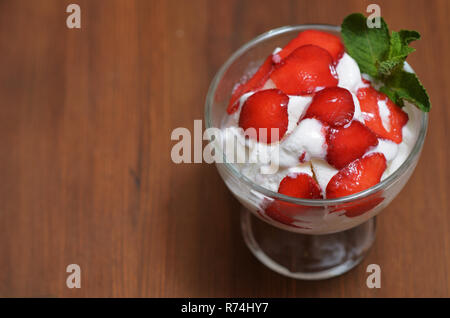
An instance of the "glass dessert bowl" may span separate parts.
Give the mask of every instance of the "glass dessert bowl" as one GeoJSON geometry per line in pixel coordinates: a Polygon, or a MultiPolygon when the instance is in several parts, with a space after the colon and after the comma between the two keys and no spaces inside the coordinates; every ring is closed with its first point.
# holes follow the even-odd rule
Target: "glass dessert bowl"
{"type": "MultiPolygon", "coordinates": [[[[408,107],[409,120],[415,125],[416,135],[409,153],[398,168],[377,184],[363,191],[350,195],[333,199],[300,199],[269,190],[243,174],[236,164],[228,161],[221,142],[214,142],[216,155],[224,159],[215,164],[226,185],[243,206],[241,210],[241,227],[244,239],[251,252],[264,264],[271,269],[286,276],[299,279],[324,279],[342,274],[354,267],[362,260],[375,240],[375,216],[393,200],[409,179],[418,161],[427,129],[428,115],[413,107],[408,107]]],[[[340,27],[325,25],[301,25],[282,27],[265,33],[252,40],[235,52],[221,68],[213,80],[206,99],[205,118],[206,128],[222,128],[227,117],[227,107],[234,87],[246,74],[253,73],[276,47],[283,47],[301,31],[315,29],[339,35],[340,27]]]]}

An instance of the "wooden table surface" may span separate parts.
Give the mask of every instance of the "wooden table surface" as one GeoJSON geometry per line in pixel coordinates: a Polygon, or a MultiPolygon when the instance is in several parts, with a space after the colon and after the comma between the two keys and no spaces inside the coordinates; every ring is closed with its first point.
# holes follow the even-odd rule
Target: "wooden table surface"
{"type": "Polygon", "coordinates": [[[424,38],[414,45],[418,50],[408,58],[429,91],[433,105],[428,134],[420,161],[409,183],[378,219],[377,240],[366,259],[357,268],[338,278],[316,282],[295,281],[271,272],[254,258],[243,243],[239,228],[239,205],[226,188],[212,164],[172,164],[170,134],[175,127],[193,128],[193,119],[202,119],[206,92],[214,74],[232,52],[257,35],[273,28],[289,24],[320,23],[338,24],[350,12],[363,12],[371,1],[197,0],[148,1],[54,0],[0,0],[0,296],[51,297],[155,297],[236,296],[299,297],[411,297],[450,296],[450,222],[448,192],[450,182],[448,129],[450,92],[449,69],[450,1],[413,0],[379,1],[383,15],[392,29],[417,29],[424,38]],[[66,5],[77,2],[81,8],[82,29],[67,29],[66,24],[66,5]],[[67,289],[66,265],[79,263],[82,273],[81,289],[67,289]],[[382,268],[382,289],[368,289],[366,267],[374,262],[382,268]]]}

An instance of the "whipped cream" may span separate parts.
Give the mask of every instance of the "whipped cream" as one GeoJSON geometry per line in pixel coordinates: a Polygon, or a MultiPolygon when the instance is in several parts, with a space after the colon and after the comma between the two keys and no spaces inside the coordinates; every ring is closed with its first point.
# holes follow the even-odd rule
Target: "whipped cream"
{"type": "Polygon", "coordinates": [[[339,87],[345,88],[351,92],[356,92],[359,87],[365,86],[361,79],[361,75],[360,70],[355,60],[346,53],[344,53],[336,67],[337,72],[339,81],[338,84],[339,87]]]}

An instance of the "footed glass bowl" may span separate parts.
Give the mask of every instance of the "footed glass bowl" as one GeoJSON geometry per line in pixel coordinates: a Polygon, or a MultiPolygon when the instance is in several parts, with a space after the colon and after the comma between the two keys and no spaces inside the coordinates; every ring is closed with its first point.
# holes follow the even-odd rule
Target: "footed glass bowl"
{"type": "MultiPolygon", "coordinates": [[[[409,112],[409,120],[414,120],[418,133],[414,146],[405,161],[396,171],[376,185],[364,191],[348,196],[336,199],[311,200],[294,198],[271,191],[256,184],[240,173],[238,167],[227,161],[220,144],[216,143],[216,151],[223,155],[223,163],[216,163],[217,168],[226,185],[237,199],[242,203],[241,216],[241,227],[244,239],[251,252],[265,265],[276,272],[294,278],[311,280],[328,278],[342,274],[357,265],[363,258],[375,240],[376,227],[375,216],[395,198],[409,179],[418,161],[427,131],[428,115],[412,107],[409,112]],[[269,205],[276,208],[267,209],[269,205]]],[[[336,34],[340,33],[340,27],[325,25],[300,25],[282,27],[262,34],[241,47],[226,61],[212,81],[206,100],[205,117],[206,128],[220,128],[227,116],[226,110],[234,85],[240,81],[243,76],[254,71],[276,47],[282,47],[302,30],[317,29],[336,34]]]]}

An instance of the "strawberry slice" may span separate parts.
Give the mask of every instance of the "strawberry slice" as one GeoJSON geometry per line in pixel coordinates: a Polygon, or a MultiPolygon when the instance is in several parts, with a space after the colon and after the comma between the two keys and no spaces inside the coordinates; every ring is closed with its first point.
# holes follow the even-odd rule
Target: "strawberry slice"
{"type": "Polygon", "coordinates": [[[239,106],[238,99],[244,94],[250,91],[259,89],[263,86],[268,78],[273,68],[272,55],[270,55],[251,78],[247,82],[238,84],[234,89],[227,109],[228,114],[231,114],[238,110],[239,106]]]}
{"type": "MultiPolygon", "coordinates": [[[[280,183],[278,192],[282,194],[298,198],[315,199],[321,199],[323,198],[320,187],[316,181],[309,175],[305,173],[298,173],[298,174],[286,176],[280,183]]],[[[289,225],[296,221],[301,222],[293,217],[301,214],[308,208],[306,207],[283,201],[275,200],[266,208],[266,214],[272,218],[282,223],[289,225]]]]}
{"type": "Polygon", "coordinates": [[[386,160],[383,154],[379,153],[372,153],[352,162],[342,169],[335,175],[331,179],[328,184],[326,190],[326,195],[329,199],[341,197],[353,194],[369,188],[377,184],[381,179],[381,177],[386,168],[386,160]]]}
{"type": "Polygon", "coordinates": [[[305,173],[299,173],[292,176],[290,175],[286,176],[280,183],[279,187],[278,192],[282,194],[298,198],[321,199],[322,197],[320,186],[318,184],[311,176],[305,173]]]}
{"type": "Polygon", "coordinates": [[[359,216],[370,211],[380,204],[380,203],[384,201],[384,197],[382,196],[382,192],[376,192],[376,193],[367,197],[360,199],[347,203],[342,204],[335,207],[330,213],[334,213],[344,211],[346,216],[351,218],[359,216]]]}
{"type": "Polygon", "coordinates": [[[328,150],[327,151],[327,162],[338,169],[341,169],[354,160],[363,156],[366,151],[371,147],[378,145],[378,140],[373,132],[361,123],[358,121],[353,121],[348,127],[332,128],[328,130],[327,139],[328,150]]]}
{"type": "Polygon", "coordinates": [[[239,120],[239,126],[245,130],[252,128],[256,129],[256,136],[250,132],[248,136],[262,142],[270,143],[275,142],[281,139],[287,131],[289,120],[287,106],[290,98],[281,91],[277,89],[270,89],[256,92],[248,98],[242,107],[239,120]],[[272,136],[272,128],[278,129],[278,136],[272,136]],[[265,128],[265,131],[260,131],[261,128],[265,128]]]}
{"type": "MultiPolygon", "coordinates": [[[[270,218],[283,224],[288,225],[295,228],[304,229],[309,229],[309,228],[305,226],[300,226],[293,223],[296,222],[301,223],[302,221],[294,219],[294,218],[285,214],[285,212],[284,212],[274,205],[270,205],[265,211],[265,215],[266,215],[270,217],[270,218]]],[[[259,212],[258,212],[260,215],[264,215],[263,213],[259,212]]]]}
{"type": "Polygon", "coordinates": [[[305,114],[305,118],[315,118],[335,127],[347,125],[351,121],[354,115],[355,108],[352,96],[350,92],[347,89],[339,87],[328,87],[316,93],[312,101],[305,114]]]}
{"type": "Polygon", "coordinates": [[[408,114],[395,104],[383,93],[377,91],[371,86],[360,88],[357,92],[357,97],[359,101],[361,110],[363,114],[366,126],[374,132],[378,137],[391,140],[398,144],[402,142],[402,128],[408,121],[408,114]],[[383,125],[383,119],[381,115],[382,113],[386,119],[383,125]]]}
{"type": "Polygon", "coordinates": [[[337,74],[333,64],[332,56],[325,50],[315,45],[306,45],[295,50],[275,67],[270,76],[270,77],[277,87],[287,94],[294,95],[307,95],[313,93],[319,88],[337,86],[338,82],[337,74]]]}
{"type": "Polygon", "coordinates": [[[335,63],[341,58],[344,52],[344,47],[339,37],[332,34],[321,31],[315,30],[307,30],[298,34],[298,36],[290,41],[280,52],[276,54],[275,60],[281,60],[286,57],[296,49],[302,46],[312,44],[320,47],[328,51],[332,58],[335,63]]]}

